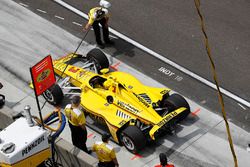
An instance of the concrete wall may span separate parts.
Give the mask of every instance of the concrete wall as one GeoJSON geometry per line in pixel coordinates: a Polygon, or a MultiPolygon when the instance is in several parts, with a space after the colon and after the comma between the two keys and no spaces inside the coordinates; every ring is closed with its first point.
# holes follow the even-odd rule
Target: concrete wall
{"type": "MultiPolygon", "coordinates": [[[[62,164],[63,166],[64,167],[90,167],[97,166],[98,160],[90,155],[82,151],[75,147],[70,143],[59,137],[56,141],[56,151],[57,155],[55,158],[56,160],[58,156],[58,163],[62,164]]],[[[0,129],[3,129],[13,122],[12,117],[13,116],[17,114],[18,113],[5,106],[4,107],[0,109],[0,129]]]]}

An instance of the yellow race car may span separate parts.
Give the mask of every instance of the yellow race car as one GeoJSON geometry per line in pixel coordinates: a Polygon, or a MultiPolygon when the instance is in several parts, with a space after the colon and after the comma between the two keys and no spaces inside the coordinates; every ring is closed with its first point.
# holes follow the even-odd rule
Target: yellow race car
{"type": "Polygon", "coordinates": [[[124,145],[130,152],[135,153],[144,148],[148,140],[154,140],[160,133],[172,130],[173,126],[180,121],[186,118],[190,112],[190,107],[186,100],[178,94],[170,94],[171,89],[165,88],[160,88],[150,87],[143,84],[140,81],[130,74],[118,71],[109,72],[109,60],[104,53],[98,49],[93,49],[85,56],[77,54],[70,54],[57,60],[53,61],[54,71],[61,79],[58,84],[54,85],[43,94],[46,100],[50,103],[56,105],[61,103],[65,94],[73,94],[78,93],[73,90],[79,90],[81,98],[81,105],[89,116],[98,122],[105,125],[108,129],[114,140],[121,145],[124,145]]]}

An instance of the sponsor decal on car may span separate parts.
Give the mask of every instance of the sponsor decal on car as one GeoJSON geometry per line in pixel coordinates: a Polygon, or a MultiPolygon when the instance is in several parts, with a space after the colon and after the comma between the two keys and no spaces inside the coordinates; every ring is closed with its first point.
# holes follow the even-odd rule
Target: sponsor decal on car
{"type": "Polygon", "coordinates": [[[164,94],[168,93],[168,90],[164,90],[160,92],[160,94],[164,94]]]}
{"type": "Polygon", "coordinates": [[[124,109],[127,110],[131,111],[132,113],[137,114],[141,112],[142,111],[140,111],[131,105],[127,103],[123,102],[119,100],[118,99],[118,104],[117,102],[118,106],[119,106],[124,109]]]}
{"type": "Polygon", "coordinates": [[[75,73],[80,70],[80,69],[73,66],[74,67],[72,67],[67,71],[73,72],[71,73],[75,73]]]}
{"type": "Polygon", "coordinates": [[[148,103],[139,95],[137,95],[137,94],[133,92],[133,93],[142,104],[144,104],[148,109],[150,107],[148,103]]]}
{"type": "Polygon", "coordinates": [[[117,125],[122,126],[125,124],[127,123],[125,122],[127,121],[123,120],[117,125]]]}
{"type": "Polygon", "coordinates": [[[123,112],[119,110],[117,110],[116,115],[122,118],[126,119],[130,119],[131,117],[123,112]]]}
{"type": "Polygon", "coordinates": [[[176,116],[178,115],[178,113],[174,111],[174,112],[169,113],[166,117],[157,124],[160,128],[161,127],[165,124],[170,120],[176,116]]]}

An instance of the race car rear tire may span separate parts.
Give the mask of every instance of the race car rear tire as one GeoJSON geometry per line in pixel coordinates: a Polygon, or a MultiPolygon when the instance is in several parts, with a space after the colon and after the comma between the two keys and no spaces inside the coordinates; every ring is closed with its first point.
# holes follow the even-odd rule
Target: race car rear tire
{"type": "Polygon", "coordinates": [[[177,117],[178,121],[178,122],[183,120],[189,115],[190,111],[190,107],[188,103],[181,95],[177,94],[173,94],[171,95],[165,99],[164,100],[163,105],[169,109],[170,111],[170,112],[175,110],[181,107],[183,107],[188,108],[183,112],[177,117]]]}
{"type": "Polygon", "coordinates": [[[96,63],[96,67],[99,74],[101,70],[105,68],[109,68],[109,61],[105,54],[100,50],[95,48],[95,49],[90,50],[87,54],[87,59],[90,60],[94,61],[96,63]]]}
{"type": "Polygon", "coordinates": [[[59,105],[62,101],[64,97],[64,95],[62,91],[62,90],[58,84],[55,84],[53,85],[43,93],[43,95],[47,102],[53,105],[59,105]]]}
{"type": "Polygon", "coordinates": [[[121,143],[125,146],[127,150],[134,154],[137,153],[145,147],[146,143],[146,138],[139,128],[135,126],[129,126],[125,129],[124,129],[120,136],[121,143]]]}

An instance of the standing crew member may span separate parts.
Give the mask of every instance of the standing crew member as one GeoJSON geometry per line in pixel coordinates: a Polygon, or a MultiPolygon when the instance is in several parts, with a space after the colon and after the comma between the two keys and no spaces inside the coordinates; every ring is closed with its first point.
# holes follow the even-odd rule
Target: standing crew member
{"type": "Polygon", "coordinates": [[[114,42],[109,39],[109,35],[108,22],[110,16],[108,11],[107,8],[108,8],[112,5],[110,3],[104,0],[101,0],[99,4],[100,4],[100,7],[96,7],[91,9],[88,15],[89,15],[89,20],[87,24],[86,24],[84,28],[85,30],[89,30],[89,29],[92,25],[95,33],[96,41],[96,42],[101,49],[102,49],[105,47],[101,39],[100,29],[99,24],[100,23],[102,27],[104,42],[107,44],[114,44],[114,42]]]}
{"type": "Polygon", "coordinates": [[[80,103],[81,101],[80,96],[74,96],[71,101],[71,104],[68,104],[65,108],[65,114],[68,119],[69,126],[71,130],[71,134],[72,140],[73,145],[86,152],[90,154],[91,152],[92,151],[88,151],[86,146],[87,136],[87,130],[85,126],[86,122],[85,118],[84,113],[80,108],[80,103]]]}
{"type": "Polygon", "coordinates": [[[95,142],[92,149],[96,153],[99,160],[98,167],[118,167],[119,165],[117,161],[115,151],[113,147],[114,146],[109,145],[108,143],[110,136],[110,135],[105,133],[105,134],[102,135],[102,142],[95,142]]]}
{"type": "Polygon", "coordinates": [[[174,167],[174,165],[172,164],[168,164],[168,162],[166,154],[162,153],[159,154],[160,164],[155,166],[156,167],[174,167]]]}

